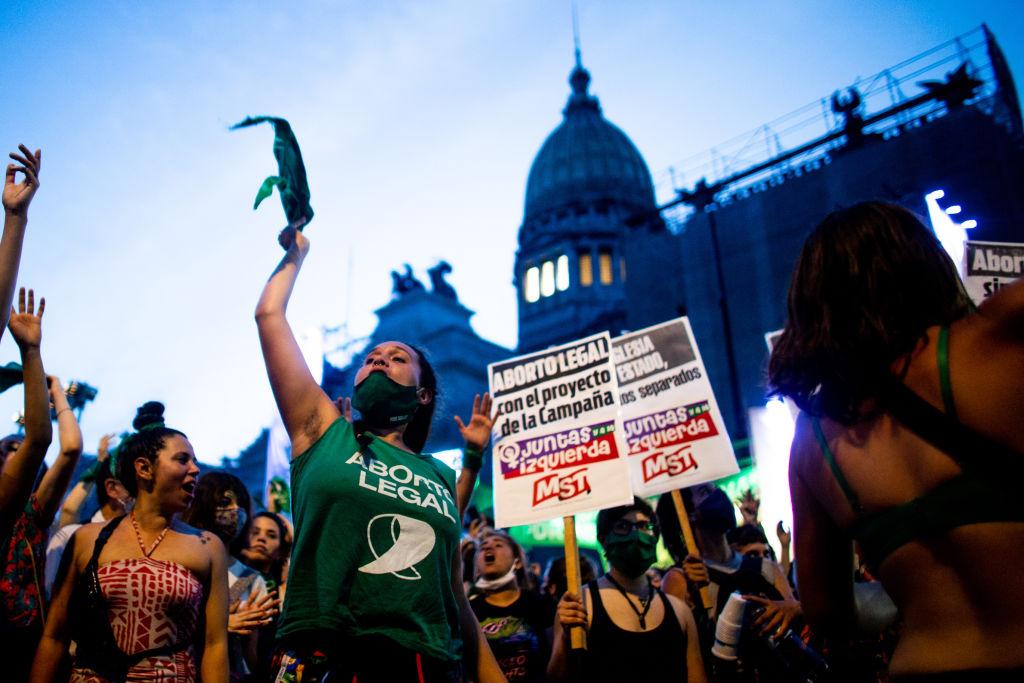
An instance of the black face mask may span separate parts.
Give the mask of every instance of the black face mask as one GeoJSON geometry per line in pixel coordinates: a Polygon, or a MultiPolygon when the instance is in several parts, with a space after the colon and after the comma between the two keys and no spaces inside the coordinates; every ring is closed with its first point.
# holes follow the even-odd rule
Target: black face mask
{"type": "Polygon", "coordinates": [[[360,413],[364,422],[372,426],[395,426],[405,424],[411,421],[419,405],[418,387],[399,384],[382,372],[374,371],[355,387],[352,404],[360,413]]]}

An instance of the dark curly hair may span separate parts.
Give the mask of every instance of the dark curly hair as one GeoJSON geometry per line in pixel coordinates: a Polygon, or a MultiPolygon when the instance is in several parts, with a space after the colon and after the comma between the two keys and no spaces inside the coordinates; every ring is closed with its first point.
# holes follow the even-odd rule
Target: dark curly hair
{"type": "Polygon", "coordinates": [[[121,482],[132,497],[138,497],[138,487],[134,462],[141,457],[145,457],[150,463],[155,463],[167,437],[176,435],[188,439],[183,432],[165,426],[163,417],[164,407],[160,402],[150,401],[138,408],[132,425],[136,432],[123,440],[117,450],[116,478],[121,482]]]}
{"type": "Polygon", "coordinates": [[[954,265],[934,235],[913,213],[897,205],[875,201],[861,203],[829,214],[805,241],[793,274],[788,297],[788,321],[769,361],[769,381],[774,394],[791,397],[805,412],[850,425],[869,416],[872,400],[883,395],[894,362],[908,357],[931,326],[949,324],[974,309],[954,265]]]}

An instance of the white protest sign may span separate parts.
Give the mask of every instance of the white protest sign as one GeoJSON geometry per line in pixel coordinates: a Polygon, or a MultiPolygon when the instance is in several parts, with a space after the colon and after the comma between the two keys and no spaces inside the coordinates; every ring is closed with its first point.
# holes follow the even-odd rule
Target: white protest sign
{"type": "Polygon", "coordinates": [[[621,336],[612,341],[622,409],[622,416],[634,491],[640,496],[649,496],[718,479],[738,472],[738,465],[688,320],[684,317],[621,336]]]}
{"type": "Polygon", "coordinates": [[[998,290],[1024,275],[1024,244],[1014,243],[1006,243],[966,241],[964,251],[964,282],[966,290],[974,303],[979,305],[998,290]]]}
{"type": "Polygon", "coordinates": [[[629,503],[632,497],[622,435],[615,371],[611,361],[611,339],[606,332],[546,350],[488,365],[488,374],[497,416],[493,428],[493,475],[495,522],[498,527],[521,525],[629,503]]]}

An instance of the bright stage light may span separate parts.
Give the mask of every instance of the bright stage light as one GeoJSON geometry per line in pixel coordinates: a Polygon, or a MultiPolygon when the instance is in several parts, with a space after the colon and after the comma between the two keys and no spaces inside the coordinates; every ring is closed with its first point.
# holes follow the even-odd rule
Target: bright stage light
{"type": "Polygon", "coordinates": [[[757,479],[761,503],[759,516],[771,545],[775,548],[777,554],[781,552],[775,532],[776,524],[781,520],[788,529],[792,529],[792,513],[788,474],[790,452],[795,426],[794,413],[788,404],[777,398],[768,402],[764,408],[752,408],[749,412],[751,432],[752,449],[757,469],[757,479]]]}
{"type": "Polygon", "coordinates": [[[962,211],[962,207],[959,205],[953,205],[946,208],[944,212],[948,215],[954,215],[958,214],[962,211]]]}
{"type": "Polygon", "coordinates": [[[937,201],[945,196],[944,190],[936,190],[925,195],[926,203],[931,224],[934,232],[945,250],[956,265],[962,279],[964,276],[963,265],[964,251],[964,242],[968,239],[966,230],[976,226],[977,222],[973,220],[958,224],[949,215],[951,209],[956,208],[958,213],[963,209],[958,205],[954,205],[945,210],[939,206],[937,201]]]}

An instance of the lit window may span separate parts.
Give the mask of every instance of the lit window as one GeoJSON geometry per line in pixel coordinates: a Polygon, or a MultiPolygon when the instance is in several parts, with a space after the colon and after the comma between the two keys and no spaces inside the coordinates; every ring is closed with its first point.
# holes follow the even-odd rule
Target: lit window
{"type": "Polygon", "coordinates": [[[541,267],[540,284],[540,292],[543,297],[548,297],[554,294],[555,288],[555,273],[554,262],[550,261],[545,261],[541,267]]]}
{"type": "Polygon", "coordinates": [[[613,283],[613,263],[611,249],[601,249],[599,252],[599,274],[601,284],[607,285],[613,283]]]}
{"type": "Polygon", "coordinates": [[[556,288],[560,291],[564,291],[568,289],[570,284],[569,267],[569,261],[567,255],[562,255],[558,257],[556,264],[556,275],[555,280],[556,288]]]}
{"type": "Polygon", "coordinates": [[[586,287],[591,286],[593,282],[592,261],[592,256],[590,252],[581,252],[579,255],[579,277],[580,285],[586,287]]]}
{"type": "Polygon", "coordinates": [[[524,296],[527,302],[536,302],[539,298],[539,269],[536,267],[531,267],[526,271],[524,296]]]}

